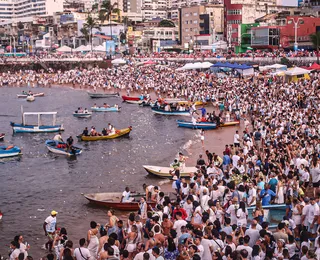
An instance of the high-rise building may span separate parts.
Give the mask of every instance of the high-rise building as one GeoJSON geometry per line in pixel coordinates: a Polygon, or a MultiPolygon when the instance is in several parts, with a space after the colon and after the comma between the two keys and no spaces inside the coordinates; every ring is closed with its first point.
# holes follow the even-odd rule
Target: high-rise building
{"type": "Polygon", "coordinates": [[[129,20],[134,21],[142,21],[142,0],[123,0],[123,16],[127,17],[129,20]]]}
{"type": "Polygon", "coordinates": [[[28,0],[0,0],[0,20],[18,20],[22,18],[26,18],[35,16],[48,15],[52,15],[56,12],[63,12],[63,4],[64,0],[36,0],[32,1],[28,0]]]}
{"type": "Polygon", "coordinates": [[[150,20],[154,18],[160,18],[164,19],[167,18],[167,0],[142,0],[142,15],[143,19],[148,20],[150,20]]]}

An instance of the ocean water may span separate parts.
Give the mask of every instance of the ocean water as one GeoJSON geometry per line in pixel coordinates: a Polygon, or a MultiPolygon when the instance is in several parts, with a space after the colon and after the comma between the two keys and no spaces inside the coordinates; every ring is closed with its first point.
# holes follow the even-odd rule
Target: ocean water
{"type": "MultiPolygon", "coordinates": [[[[3,218],[0,222],[0,255],[6,256],[8,252],[8,247],[15,235],[22,234],[27,242],[31,245],[30,254],[37,259],[46,253],[40,249],[46,240],[42,226],[45,219],[53,209],[59,212],[57,217],[58,227],[66,227],[70,238],[76,247],[80,238],[86,236],[90,221],[94,220],[105,225],[107,219],[106,214],[108,210],[90,205],[82,195],[84,193],[123,191],[126,185],[133,190],[142,191],[142,183],[156,183],[160,180],[148,176],[142,167],[143,164],[168,166],[173,160],[179,151],[186,152],[195,136],[195,132],[188,129],[178,128],[175,121],[178,117],[166,117],[153,114],[150,108],[131,104],[122,103],[121,98],[91,99],[85,91],[75,90],[67,87],[45,88],[34,88],[33,92],[44,92],[45,96],[36,98],[35,102],[29,103],[23,99],[19,99],[15,96],[28,88],[2,87],[0,91],[0,132],[6,133],[4,144],[13,144],[22,148],[22,156],[15,158],[0,160],[0,209],[3,213],[3,218]],[[44,144],[45,140],[53,138],[54,134],[12,134],[10,121],[21,123],[21,105],[26,112],[58,111],[57,123],[63,123],[65,130],[62,135],[66,140],[71,134],[76,142],[76,135],[82,132],[84,128],[94,126],[99,132],[110,122],[117,128],[133,127],[130,137],[126,138],[95,142],[80,142],[76,145],[84,148],[83,153],[75,159],[71,159],[48,152],[44,144]],[[89,108],[95,103],[100,106],[105,102],[111,105],[118,103],[122,108],[121,112],[94,113],[91,119],[81,119],[75,118],[71,115],[78,107],[89,108]]],[[[35,123],[37,119],[31,116],[27,122],[35,123]]],[[[44,118],[43,122],[51,123],[52,118],[44,118]]]]}

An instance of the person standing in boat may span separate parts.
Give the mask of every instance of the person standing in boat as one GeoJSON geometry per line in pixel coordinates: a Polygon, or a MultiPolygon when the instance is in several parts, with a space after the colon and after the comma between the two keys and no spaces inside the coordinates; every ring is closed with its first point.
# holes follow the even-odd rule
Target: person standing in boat
{"type": "Polygon", "coordinates": [[[53,139],[56,143],[56,144],[63,143],[64,143],[63,139],[62,138],[60,131],[59,133],[55,135],[53,139]]]}
{"type": "Polygon", "coordinates": [[[82,133],[83,136],[89,136],[89,132],[87,127],[86,126],[82,133]]]}
{"type": "Polygon", "coordinates": [[[68,151],[69,149],[70,151],[73,146],[74,139],[73,139],[71,135],[66,141],[68,151]]]}
{"type": "Polygon", "coordinates": [[[131,202],[135,199],[132,197],[130,197],[131,193],[129,187],[126,187],[124,193],[123,191],[122,196],[120,202],[125,203],[131,202]]]}

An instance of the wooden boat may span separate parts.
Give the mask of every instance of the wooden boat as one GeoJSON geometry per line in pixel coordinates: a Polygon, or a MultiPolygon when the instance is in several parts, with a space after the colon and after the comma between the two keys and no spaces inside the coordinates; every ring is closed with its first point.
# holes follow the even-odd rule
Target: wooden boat
{"type": "Polygon", "coordinates": [[[9,146],[0,146],[0,158],[5,158],[10,157],[17,156],[21,153],[21,149],[20,148],[16,146],[11,145],[9,146]]]}
{"type": "Polygon", "coordinates": [[[132,127],[127,127],[129,128],[119,129],[121,130],[116,130],[116,133],[112,135],[100,136],[85,136],[81,135],[77,136],[79,140],[84,141],[91,141],[106,140],[111,139],[128,136],[130,133],[132,129],[132,127]]]}
{"type": "Polygon", "coordinates": [[[121,107],[91,107],[91,110],[95,112],[119,112],[121,111],[121,107]]]}
{"type": "Polygon", "coordinates": [[[220,124],[219,127],[225,127],[239,125],[240,123],[240,121],[228,121],[230,122],[225,122],[220,124]]]}
{"type": "Polygon", "coordinates": [[[79,118],[88,118],[92,116],[92,112],[82,113],[78,113],[77,111],[73,113],[73,116],[79,118]]]}
{"type": "Polygon", "coordinates": [[[139,101],[133,100],[125,100],[124,102],[131,104],[136,104],[140,105],[142,102],[142,100],[137,100],[139,101]]]}
{"type": "Polygon", "coordinates": [[[87,92],[90,97],[93,98],[104,98],[115,97],[119,97],[119,93],[99,93],[91,92],[87,92]]]}
{"type": "Polygon", "coordinates": [[[3,133],[1,133],[0,136],[0,141],[3,141],[4,139],[5,134],[3,133]]]}
{"type": "Polygon", "coordinates": [[[154,103],[150,102],[143,101],[139,103],[139,106],[146,107],[153,107],[154,105],[154,103]]]}
{"type": "MultiPolygon", "coordinates": [[[[44,93],[33,93],[31,94],[35,97],[43,97],[44,95],[44,93]]],[[[17,97],[20,98],[27,98],[29,94],[17,94],[17,97]]]]}
{"type": "Polygon", "coordinates": [[[31,95],[29,95],[28,97],[27,95],[26,101],[33,102],[35,99],[35,97],[31,95]]]}
{"type": "MultiPolygon", "coordinates": [[[[172,167],[164,167],[147,165],[143,165],[143,168],[150,174],[158,177],[165,178],[171,178],[172,176],[170,173],[170,171],[174,171],[172,167]]],[[[189,177],[190,173],[198,172],[196,171],[199,170],[195,167],[185,167],[180,170],[180,176],[183,177],[189,177]]]]}
{"type": "Polygon", "coordinates": [[[180,105],[192,105],[193,103],[197,106],[204,105],[206,105],[206,103],[202,101],[196,101],[194,102],[186,100],[175,98],[169,98],[171,99],[166,99],[165,98],[164,103],[168,104],[172,104],[176,103],[180,105]]]}
{"type": "Polygon", "coordinates": [[[132,101],[137,101],[141,100],[140,97],[135,97],[127,96],[123,95],[122,97],[123,101],[131,100],[132,101]]]}
{"type": "Polygon", "coordinates": [[[183,111],[179,111],[175,110],[171,111],[165,111],[164,109],[160,109],[157,107],[153,107],[151,108],[154,113],[163,115],[178,116],[189,116],[191,115],[189,111],[190,110],[183,111]]]}
{"type": "Polygon", "coordinates": [[[75,155],[79,155],[82,153],[82,149],[74,146],[70,149],[72,150],[67,150],[66,146],[67,147],[65,143],[59,143],[58,146],[54,140],[46,140],[45,144],[48,150],[53,153],[63,155],[71,156],[75,155]]]}
{"type": "Polygon", "coordinates": [[[64,129],[62,125],[57,125],[56,122],[56,118],[57,112],[22,112],[22,122],[23,123],[19,124],[12,122],[10,122],[11,127],[12,126],[14,134],[15,133],[37,133],[54,132],[63,131],[64,129]],[[41,122],[41,116],[43,116],[44,115],[51,115],[53,116],[53,120],[52,125],[42,125],[41,122]],[[26,116],[28,115],[36,115],[38,118],[38,124],[36,125],[28,125],[26,122],[26,116]]]}
{"type": "MultiPolygon", "coordinates": [[[[145,196],[145,194],[136,194],[132,193],[131,195],[135,200],[132,202],[122,202],[120,201],[122,197],[122,193],[118,192],[119,193],[98,193],[84,194],[84,197],[92,203],[101,206],[118,210],[129,211],[135,211],[139,210],[139,206],[138,203],[140,200],[140,198],[145,196]]],[[[155,207],[156,202],[147,202],[147,204],[153,206],[151,207],[155,207]]]]}
{"type": "Polygon", "coordinates": [[[177,123],[179,127],[182,127],[194,129],[198,129],[209,130],[216,129],[217,126],[216,123],[208,122],[196,122],[194,125],[192,121],[177,120],[177,123]]]}

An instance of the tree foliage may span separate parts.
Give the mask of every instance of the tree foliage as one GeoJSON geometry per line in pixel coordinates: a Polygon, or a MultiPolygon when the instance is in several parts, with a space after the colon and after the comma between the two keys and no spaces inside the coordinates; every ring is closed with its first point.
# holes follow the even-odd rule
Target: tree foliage
{"type": "Polygon", "coordinates": [[[173,22],[169,20],[162,20],[161,22],[160,20],[159,27],[175,27],[175,26],[174,22],[173,22]]]}

